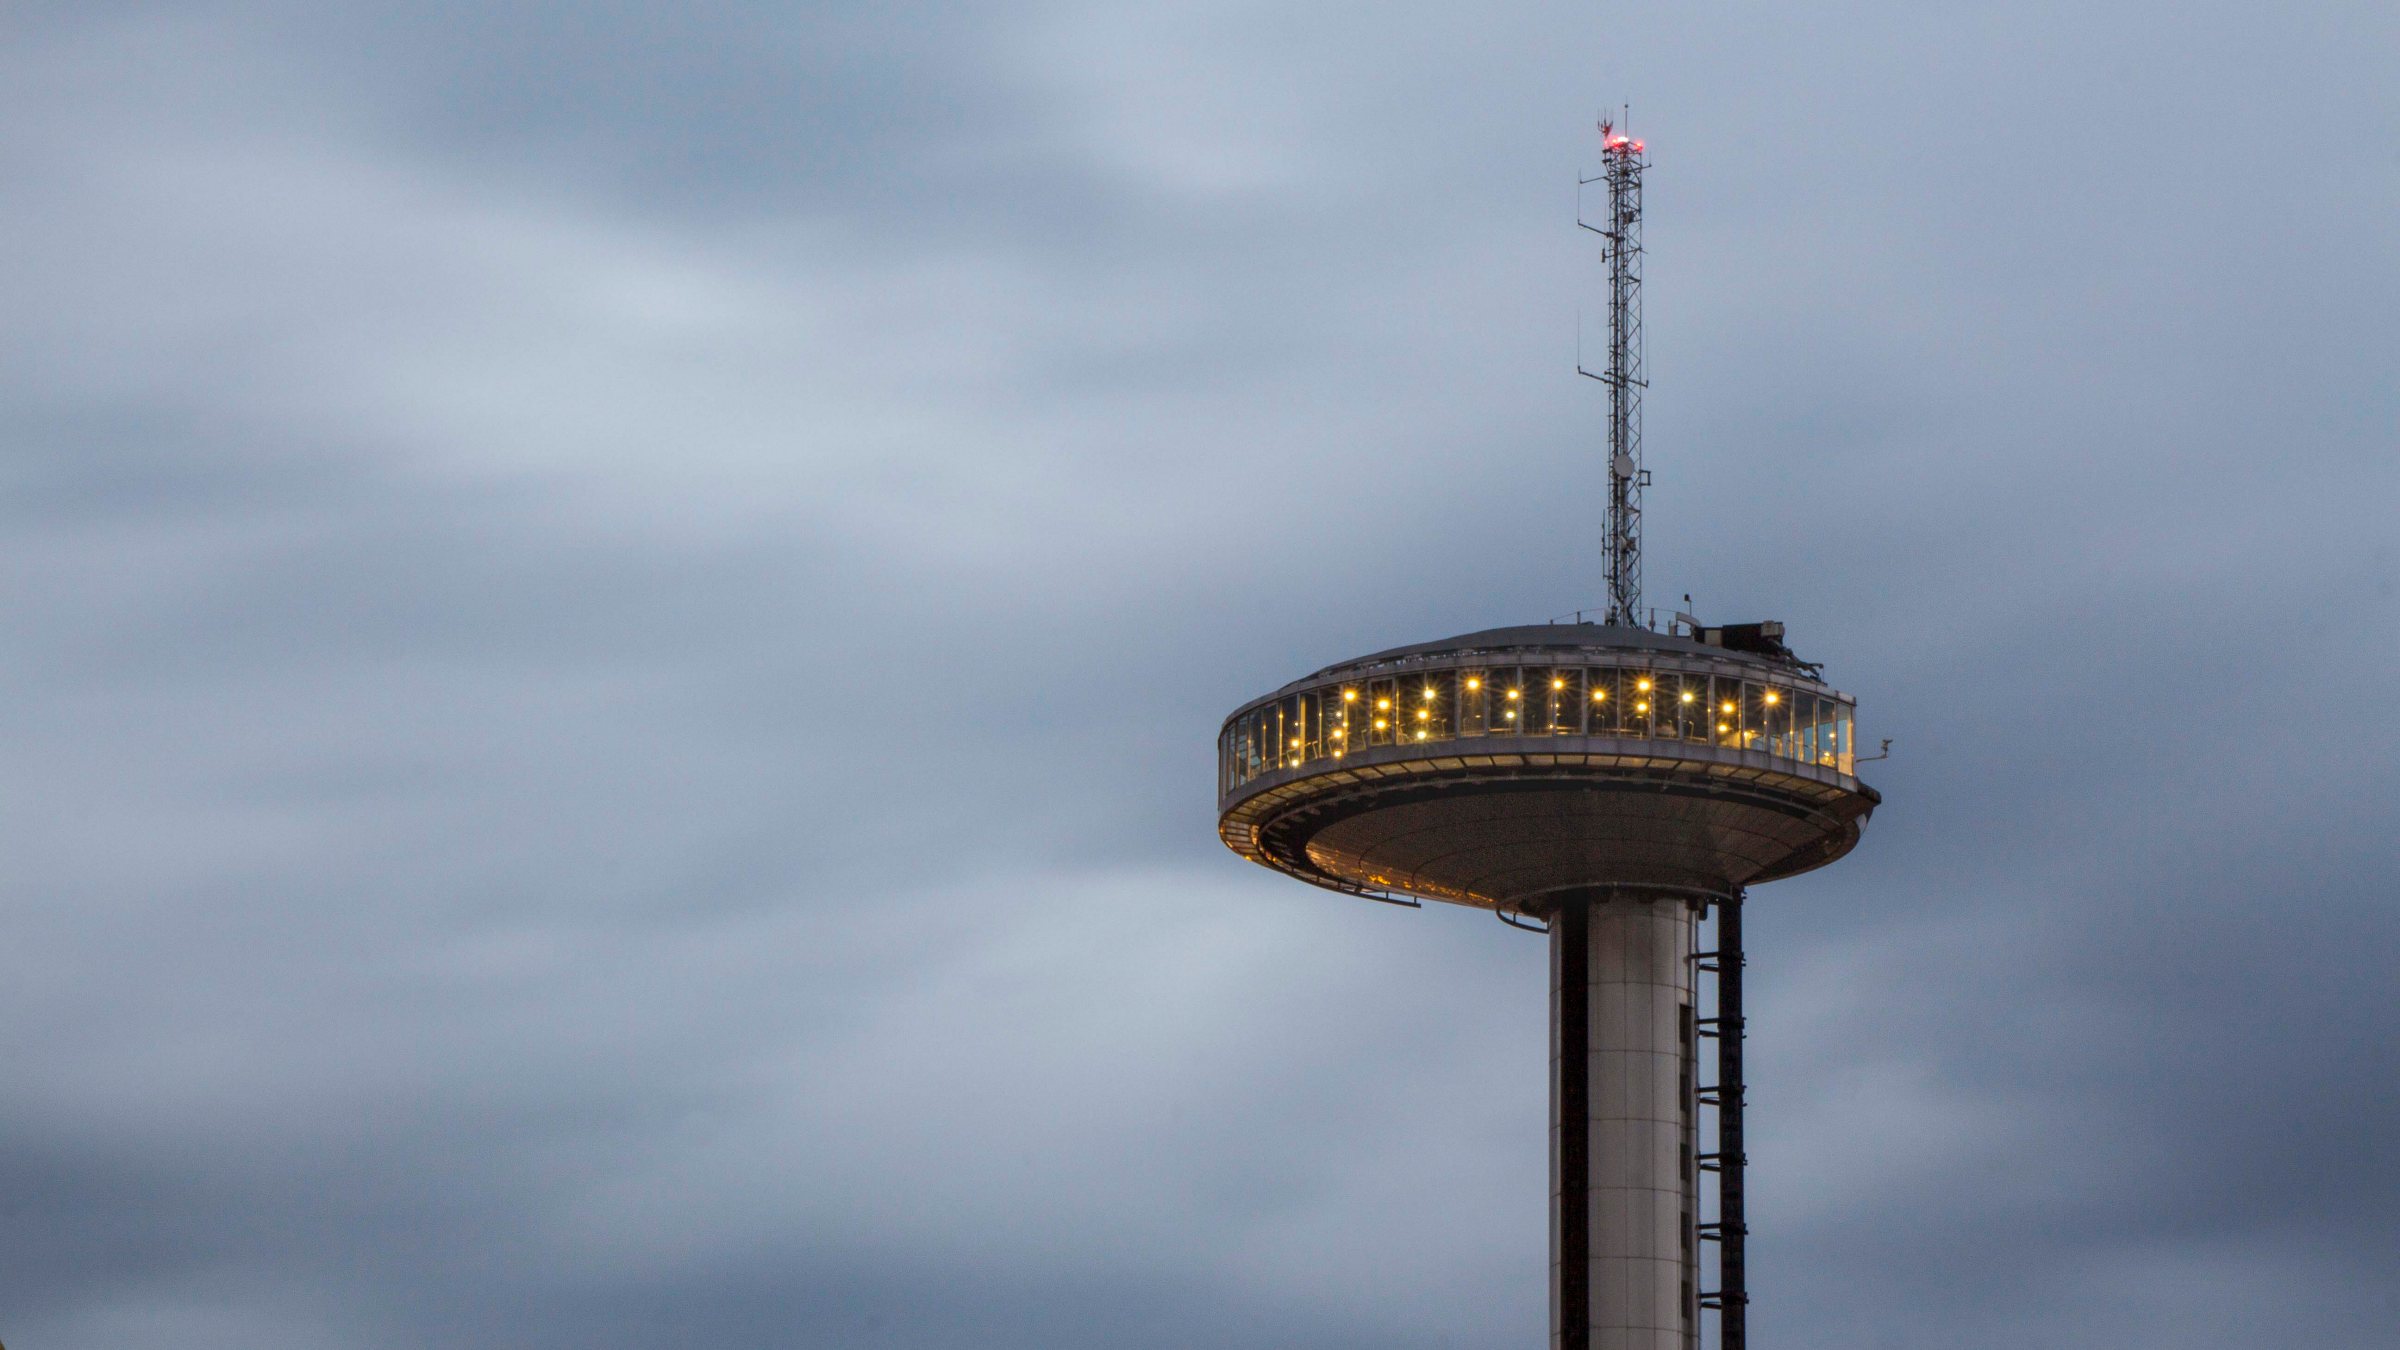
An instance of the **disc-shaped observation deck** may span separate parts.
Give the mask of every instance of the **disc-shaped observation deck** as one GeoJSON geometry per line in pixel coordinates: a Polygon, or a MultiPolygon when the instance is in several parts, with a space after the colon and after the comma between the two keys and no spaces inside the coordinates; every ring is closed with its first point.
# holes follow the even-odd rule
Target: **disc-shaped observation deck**
{"type": "Polygon", "coordinates": [[[1604,888],[1721,894],[1830,863],[1851,849],[1879,796],[1855,777],[1854,704],[1770,640],[1750,651],[1636,627],[1554,624],[1496,629],[1383,652],[1325,668],[1242,707],[1226,720],[1219,742],[1219,830],[1234,852],[1323,887],[1386,899],[1416,897],[1542,916],[1564,895],[1604,888]]]}

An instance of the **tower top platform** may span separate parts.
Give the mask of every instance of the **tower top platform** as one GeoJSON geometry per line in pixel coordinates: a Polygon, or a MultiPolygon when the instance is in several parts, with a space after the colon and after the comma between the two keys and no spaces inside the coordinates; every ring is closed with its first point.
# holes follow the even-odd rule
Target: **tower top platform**
{"type": "Polygon", "coordinates": [[[1638,627],[1577,622],[1506,626],[1436,640],[1410,644],[1336,663],[1294,682],[1293,688],[1339,673],[1408,662],[1415,658],[1444,657],[1483,653],[1525,653],[1527,659],[1540,652],[1654,652],[1675,655],[1714,657],[1736,656],[1776,661],[1810,670],[1781,647],[1782,624],[1770,623],[1697,628],[1692,636],[1638,627]]]}
{"type": "Polygon", "coordinates": [[[1848,852],[1879,796],[1855,777],[1854,703],[1783,646],[1781,624],[1694,627],[1689,634],[1582,623],[1503,627],[1398,647],[1333,664],[1240,707],[1220,733],[1220,833],[1234,852],[1324,887],[1386,898],[1415,897],[1538,914],[1561,894],[1622,887],[1715,894],[1823,865],[1848,852]]]}

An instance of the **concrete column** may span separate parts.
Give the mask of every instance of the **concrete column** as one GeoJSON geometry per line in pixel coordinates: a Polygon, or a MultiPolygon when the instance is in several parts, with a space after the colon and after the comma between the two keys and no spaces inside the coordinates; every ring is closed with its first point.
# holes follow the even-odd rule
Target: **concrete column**
{"type": "Polygon", "coordinates": [[[1695,1173],[1692,1166],[1695,1038],[1690,910],[1683,899],[1616,894],[1563,900],[1552,922],[1553,1178],[1552,1285],[1554,1350],[1692,1350],[1696,1344],[1695,1173]]]}

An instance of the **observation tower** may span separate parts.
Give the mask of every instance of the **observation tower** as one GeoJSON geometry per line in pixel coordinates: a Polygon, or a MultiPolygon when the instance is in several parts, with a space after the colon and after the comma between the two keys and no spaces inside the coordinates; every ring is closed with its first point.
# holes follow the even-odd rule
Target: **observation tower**
{"type": "Polygon", "coordinates": [[[1718,1317],[1717,1346],[1746,1345],[1742,1116],[1741,910],[1749,887],[1832,863],[1853,848],[1879,796],[1857,778],[1853,702],[1785,646],[1779,622],[1710,626],[1679,613],[1662,629],[1641,603],[1640,301],[1642,143],[1602,123],[1607,219],[1578,222],[1602,237],[1610,284],[1609,364],[1588,374],[1609,389],[1607,556],[1609,604],[1601,621],[1504,627],[1398,647],[1330,665],[1241,706],[1224,723],[1219,742],[1219,832],[1241,856],[1327,889],[1413,907],[1426,899],[1486,909],[1549,940],[1551,982],[1551,1289],[1553,1350],[1698,1350],[1704,1313],[1718,1317]]]}

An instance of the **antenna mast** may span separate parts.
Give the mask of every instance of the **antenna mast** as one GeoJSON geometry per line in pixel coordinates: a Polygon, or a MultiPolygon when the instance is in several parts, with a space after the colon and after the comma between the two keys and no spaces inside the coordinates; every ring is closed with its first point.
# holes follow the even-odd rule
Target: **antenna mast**
{"type": "Polygon", "coordinates": [[[1643,142],[1627,135],[1610,120],[1600,122],[1604,157],[1604,174],[1581,183],[1606,182],[1610,212],[1602,225],[1578,218],[1578,225],[1602,236],[1609,277],[1608,365],[1598,374],[1578,366],[1578,372],[1602,382],[1609,388],[1609,505],[1604,534],[1608,595],[1607,623],[1639,627],[1641,591],[1641,494],[1650,477],[1642,465],[1640,399],[1644,387],[1641,288],[1641,220],[1642,176],[1647,164],[1643,142]]]}

